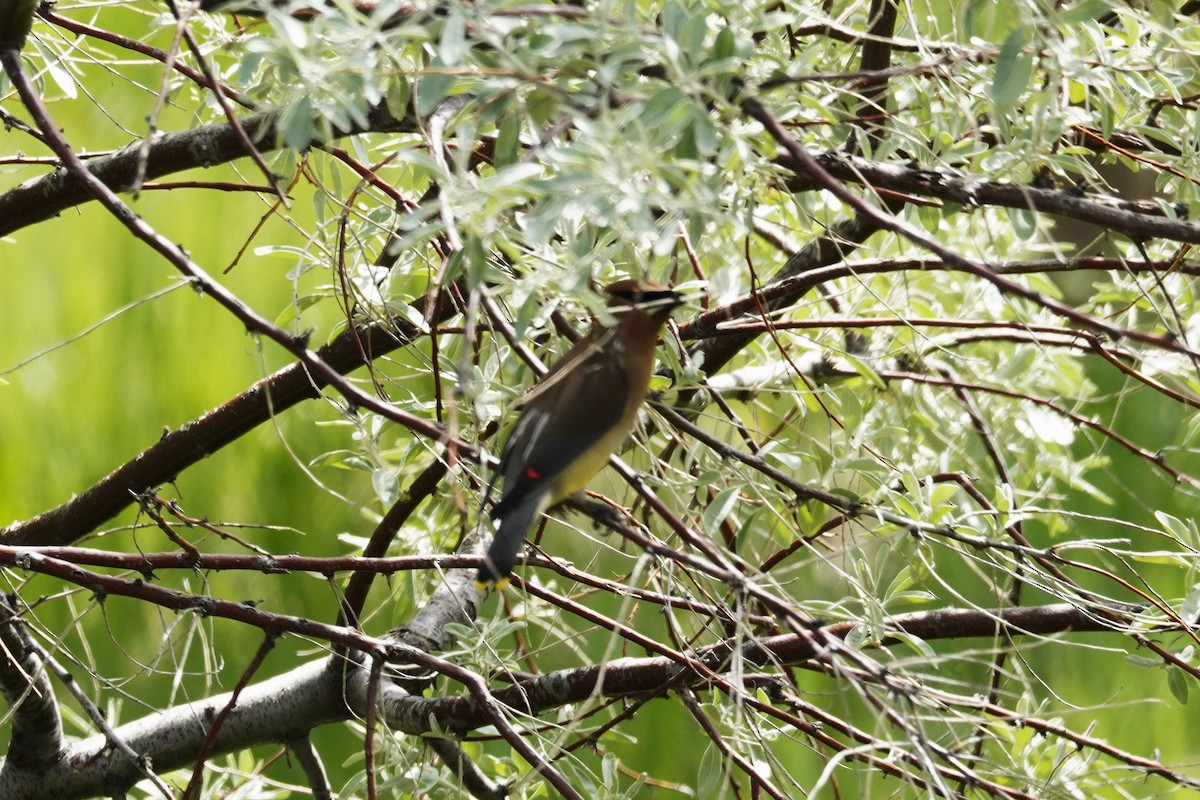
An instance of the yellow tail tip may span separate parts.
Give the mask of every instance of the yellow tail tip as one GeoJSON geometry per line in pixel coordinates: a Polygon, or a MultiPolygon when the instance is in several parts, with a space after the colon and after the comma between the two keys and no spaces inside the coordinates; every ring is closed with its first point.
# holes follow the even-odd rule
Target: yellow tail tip
{"type": "Polygon", "coordinates": [[[475,585],[478,590],[486,590],[494,587],[498,591],[503,591],[511,582],[511,576],[507,576],[496,580],[491,579],[483,580],[476,579],[475,585]]]}

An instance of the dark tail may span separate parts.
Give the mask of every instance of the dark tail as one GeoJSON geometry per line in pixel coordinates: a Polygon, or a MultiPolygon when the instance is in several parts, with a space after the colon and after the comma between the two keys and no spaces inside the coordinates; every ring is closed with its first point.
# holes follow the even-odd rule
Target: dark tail
{"type": "Polygon", "coordinates": [[[487,553],[485,562],[478,571],[477,582],[482,585],[503,581],[509,577],[526,536],[534,520],[540,512],[544,493],[535,493],[512,507],[505,510],[499,521],[495,535],[487,553]]]}

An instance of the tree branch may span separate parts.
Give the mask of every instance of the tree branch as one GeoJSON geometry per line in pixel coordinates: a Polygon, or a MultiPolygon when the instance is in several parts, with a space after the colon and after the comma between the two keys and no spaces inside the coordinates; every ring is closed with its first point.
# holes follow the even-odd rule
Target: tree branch
{"type": "MultiPolygon", "coordinates": [[[[111,191],[117,193],[130,192],[137,186],[139,162],[145,157],[144,179],[149,180],[165,175],[199,167],[210,167],[246,156],[244,144],[234,124],[227,121],[201,126],[190,130],[154,135],[147,152],[143,153],[143,143],[135,141],[109,156],[87,160],[86,170],[111,191]]],[[[0,195],[0,237],[53,217],[65,210],[92,200],[93,194],[61,168],[48,175],[23,183],[0,195]]],[[[369,132],[412,132],[418,128],[414,118],[396,118],[389,112],[385,102],[368,109],[366,126],[334,131],[335,138],[369,132]]],[[[277,148],[279,136],[276,111],[254,113],[239,122],[249,141],[266,152],[277,148]]],[[[309,146],[324,144],[321,140],[314,139],[309,146]]]]}
{"type": "MultiPolygon", "coordinates": [[[[298,361],[251,385],[247,390],[199,418],[164,434],[157,442],[95,484],[77,494],[64,504],[0,530],[0,542],[12,545],[66,545],[75,542],[137,501],[135,496],[170,481],[187,469],[285,410],[305,401],[319,397],[329,381],[311,372],[305,364],[298,361]]],[[[420,333],[414,326],[395,317],[386,323],[374,323],[347,330],[316,351],[315,357],[342,376],[411,342],[420,333]]],[[[415,304],[420,310],[424,304],[420,301],[415,304]]]]}
{"type": "MultiPolygon", "coordinates": [[[[324,659],[246,688],[222,725],[213,747],[213,753],[228,753],[266,742],[284,742],[318,725],[346,720],[350,714],[341,699],[340,680],[324,659]]],[[[139,768],[123,753],[109,748],[106,736],[98,735],[69,746],[61,760],[51,767],[43,763],[34,769],[24,769],[6,760],[0,774],[0,797],[69,800],[112,794],[117,788],[130,786],[142,778],[139,768]]],[[[144,755],[160,773],[191,765],[208,737],[209,727],[231,698],[228,693],[170,709],[115,729],[118,736],[136,752],[144,755]]]]}
{"type": "MultiPolygon", "coordinates": [[[[815,157],[823,170],[839,180],[872,188],[938,198],[970,209],[989,206],[1030,210],[1057,215],[1107,228],[1136,240],[1164,239],[1195,244],[1200,242],[1200,223],[1169,217],[1161,206],[1151,201],[1134,201],[1108,196],[1085,196],[1074,190],[1050,189],[1026,185],[1002,184],[966,176],[877,162],[845,153],[828,152],[815,157]]],[[[789,182],[789,190],[802,191],[820,187],[819,181],[799,162],[787,155],[778,157],[778,162],[797,173],[797,179],[789,182]]],[[[1177,204],[1172,208],[1178,217],[1186,217],[1187,208],[1177,204]]]]}
{"type": "Polygon", "coordinates": [[[30,637],[19,614],[13,597],[0,596],[0,692],[13,711],[13,718],[10,743],[5,764],[18,769],[38,769],[61,760],[64,750],[61,721],[56,700],[38,648],[30,637]]]}

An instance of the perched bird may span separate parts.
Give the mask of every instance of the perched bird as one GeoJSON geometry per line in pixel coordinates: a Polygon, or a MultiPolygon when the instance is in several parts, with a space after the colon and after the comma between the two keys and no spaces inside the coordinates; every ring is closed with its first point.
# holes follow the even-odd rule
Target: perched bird
{"type": "Polygon", "coordinates": [[[522,412],[505,446],[498,469],[502,482],[501,497],[489,514],[499,524],[476,581],[482,586],[508,579],[529,527],[540,513],[581,490],[629,434],[649,385],[658,335],[673,309],[683,302],[683,295],[657,285],[624,279],[605,287],[613,322],[608,326],[595,321],[590,332],[556,363],[524,401],[522,412]]]}

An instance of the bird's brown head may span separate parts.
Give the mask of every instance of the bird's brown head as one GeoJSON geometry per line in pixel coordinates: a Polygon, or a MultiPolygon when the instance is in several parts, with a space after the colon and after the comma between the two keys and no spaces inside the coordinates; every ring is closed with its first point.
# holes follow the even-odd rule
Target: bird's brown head
{"type": "Polygon", "coordinates": [[[649,317],[660,325],[666,321],[673,309],[684,302],[683,295],[666,287],[650,282],[639,282],[633,279],[621,279],[607,286],[604,291],[609,296],[608,307],[618,317],[633,313],[649,317]]]}

